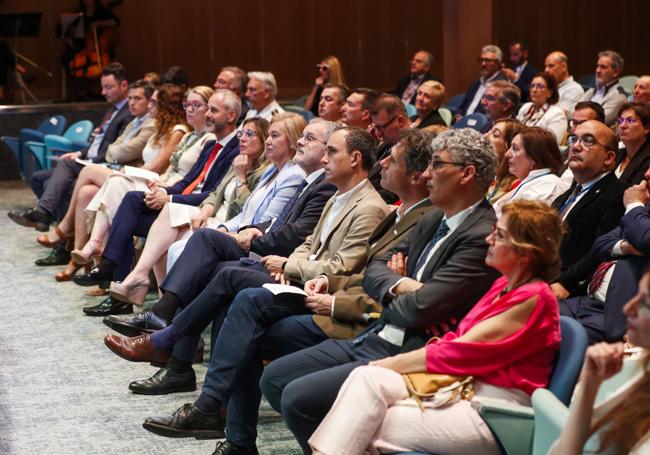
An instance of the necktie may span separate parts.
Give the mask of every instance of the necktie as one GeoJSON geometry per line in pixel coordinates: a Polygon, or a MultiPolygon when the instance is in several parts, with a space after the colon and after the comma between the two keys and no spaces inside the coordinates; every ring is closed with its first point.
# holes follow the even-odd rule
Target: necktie
{"type": "Polygon", "coordinates": [[[285,223],[290,213],[301,194],[303,189],[308,185],[305,179],[298,188],[296,192],[292,197],[285,205],[271,227],[270,232],[271,232],[277,229],[285,223]]]}
{"type": "Polygon", "coordinates": [[[569,197],[562,205],[559,211],[561,215],[564,215],[565,211],[568,210],[575,201],[580,194],[582,190],[582,186],[578,183],[573,190],[569,197]]]}
{"type": "Polygon", "coordinates": [[[589,283],[587,292],[589,296],[593,296],[597,292],[601,285],[608,270],[614,265],[616,261],[607,261],[600,264],[597,269],[592,276],[589,283]]]}
{"type": "Polygon", "coordinates": [[[443,238],[449,231],[449,228],[445,220],[442,220],[432,238],[426,246],[419,257],[414,271],[412,276],[416,276],[420,269],[426,265],[427,258],[431,250],[439,240],[443,238]]]}
{"type": "Polygon", "coordinates": [[[213,149],[201,172],[198,177],[185,188],[182,192],[183,195],[191,194],[194,189],[203,181],[210,167],[215,160],[218,154],[222,147],[221,143],[217,143],[213,149]]]}

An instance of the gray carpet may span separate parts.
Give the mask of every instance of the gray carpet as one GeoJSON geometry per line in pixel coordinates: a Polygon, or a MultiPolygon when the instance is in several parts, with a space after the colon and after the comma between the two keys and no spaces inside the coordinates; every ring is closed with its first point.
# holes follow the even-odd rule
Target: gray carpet
{"type": "MultiPolygon", "coordinates": [[[[141,427],[143,420],[150,415],[168,415],[183,404],[194,400],[198,392],[152,397],[133,395],[127,389],[129,382],[151,376],[157,369],[147,364],[130,363],[115,356],[104,346],[102,338],[111,331],[101,323],[101,318],[85,317],[80,308],[100,302],[99,298],[84,297],[81,288],[72,283],[56,283],[52,276],[63,267],[38,268],[32,263],[49,252],[34,241],[36,231],[13,224],[6,215],[7,208],[29,205],[33,199],[25,185],[0,185],[0,230],[3,239],[0,248],[0,454],[210,454],[216,442],[190,439],[168,439],[151,434],[141,427]]],[[[297,445],[277,414],[264,402],[260,414],[258,448],[262,454],[300,454],[297,445]]],[[[200,388],[206,368],[206,363],[195,366],[200,388]]]]}

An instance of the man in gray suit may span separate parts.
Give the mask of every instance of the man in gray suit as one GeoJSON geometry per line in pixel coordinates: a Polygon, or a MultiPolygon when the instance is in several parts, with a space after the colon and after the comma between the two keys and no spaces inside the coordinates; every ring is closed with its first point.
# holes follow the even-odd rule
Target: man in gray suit
{"type": "Polygon", "coordinates": [[[280,412],[306,453],[310,452],[307,440],[331,407],[342,384],[353,369],[368,362],[421,347],[431,335],[431,331],[463,317],[488,288],[497,276],[496,271],[488,268],[484,261],[487,248],[485,240],[496,220],[493,209],[485,200],[484,195],[494,175],[496,163],[492,146],[479,133],[468,129],[444,131],[434,140],[432,160],[425,173],[431,201],[438,208],[431,211],[413,228],[406,239],[382,258],[369,264],[364,276],[363,287],[370,296],[384,306],[380,320],[354,340],[328,340],[317,345],[275,360],[265,370],[260,383],[262,391],[273,408],[280,412]]]}

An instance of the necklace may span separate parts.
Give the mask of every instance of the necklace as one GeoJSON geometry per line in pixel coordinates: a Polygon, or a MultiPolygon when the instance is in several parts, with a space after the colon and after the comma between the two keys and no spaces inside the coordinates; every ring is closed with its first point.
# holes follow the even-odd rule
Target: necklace
{"type": "Polygon", "coordinates": [[[521,282],[514,286],[510,288],[506,287],[498,294],[497,299],[502,297],[509,292],[526,284],[530,282],[536,278],[536,276],[532,276],[526,280],[522,282],[521,282]]]}

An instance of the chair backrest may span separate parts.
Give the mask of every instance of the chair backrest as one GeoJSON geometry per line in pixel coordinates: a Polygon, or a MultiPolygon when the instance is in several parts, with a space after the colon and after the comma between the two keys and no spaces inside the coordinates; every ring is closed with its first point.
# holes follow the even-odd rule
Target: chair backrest
{"type": "Polygon", "coordinates": [[[66,130],[63,136],[71,141],[80,143],[87,142],[93,129],[93,123],[87,120],[83,120],[74,123],[66,130]]]}
{"type": "Polygon", "coordinates": [[[282,108],[286,110],[284,111],[300,114],[305,120],[307,122],[314,118],[313,112],[304,110],[302,106],[294,105],[283,105],[282,108]]]}
{"type": "Polygon", "coordinates": [[[65,117],[61,115],[54,115],[42,121],[39,125],[37,129],[44,134],[54,134],[61,135],[65,129],[67,124],[67,121],[65,117]]]}
{"type": "Polygon", "coordinates": [[[594,73],[583,76],[579,81],[580,85],[585,89],[585,91],[591,88],[594,88],[596,84],[595,78],[595,74],[594,73]]]}
{"type": "Polygon", "coordinates": [[[489,121],[487,117],[483,114],[479,113],[473,113],[463,117],[457,122],[452,127],[456,129],[467,128],[471,128],[475,130],[480,132],[488,125],[489,121]]]}
{"type": "Polygon", "coordinates": [[[618,80],[620,84],[627,93],[629,95],[631,95],[633,91],[635,85],[639,78],[638,76],[632,75],[629,75],[622,77],[618,80]]]}
{"type": "Polygon", "coordinates": [[[439,107],[438,112],[442,119],[443,119],[447,126],[450,126],[452,121],[453,115],[451,111],[448,108],[444,107],[439,107]]]}
{"type": "Polygon", "coordinates": [[[570,317],[560,316],[561,334],[562,338],[559,351],[551,378],[549,383],[548,388],[561,402],[568,406],[576,383],[583,364],[585,352],[588,346],[588,340],[586,332],[580,323],[570,317]]]}
{"type": "Polygon", "coordinates": [[[444,107],[448,109],[454,114],[457,112],[465,96],[465,93],[461,93],[452,97],[447,103],[444,107]]]}

